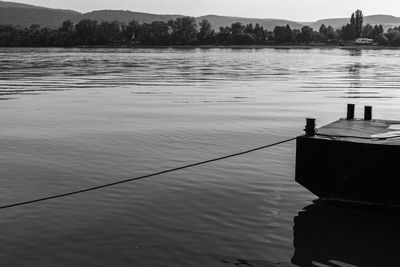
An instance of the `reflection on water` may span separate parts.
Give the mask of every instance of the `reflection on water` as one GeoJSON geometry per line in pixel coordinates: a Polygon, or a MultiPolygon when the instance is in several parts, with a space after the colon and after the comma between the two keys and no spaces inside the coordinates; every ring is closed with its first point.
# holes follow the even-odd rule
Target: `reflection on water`
{"type": "Polygon", "coordinates": [[[361,73],[362,65],[361,63],[353,63],[355,64],[351,64],[348,68],[349,70],[349,74],[357,78],[358,79],[362,78],[361,77],[361,73]]]}
{"type": "MultiPolygon", "coordinates": [[[[361,74],[362,64],[360,63],[355,63],[348,66],[350,82],[350,87],[353,89],[353,88],[357,88],[358,89],[362,87],[362,78],[361,74]]],[[[357,92],[358,94],[358,90],[353,90],[352,89],[351,93],[357,92]]]]}
{"type": "Polygon", "coordinates": [[[294,243],[295,253],[291,263],[301,266],[341,266],[345,267],[352,266],[366,267],[387,266],[399,266],[400,232],[400,217],[399,210],[390,211],[386,210],[372,210],[356,208],[349,208],[328,206],[322,203],[309,205],[305,210],[300,212],[298,216],[294,218],[294,243]]]}
{"type": "Polygon", "coordinates": [[[348,51],[350,56],[355,57],[359,57],[363,55],[363,50],[361,49],[356,48],[354,49],[350,49],[346,50],[348,51]]]}

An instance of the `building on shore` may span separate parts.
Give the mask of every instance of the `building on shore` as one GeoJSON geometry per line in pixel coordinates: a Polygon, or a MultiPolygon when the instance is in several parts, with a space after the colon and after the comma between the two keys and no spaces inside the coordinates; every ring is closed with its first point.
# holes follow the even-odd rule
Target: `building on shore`
{"type": "Polygon", "coordinates": [[[374,40],[373,39],[365,38],[357,38],[354,42],[355,44],[360,45],[372,45],[374,44],[374,40]]]}

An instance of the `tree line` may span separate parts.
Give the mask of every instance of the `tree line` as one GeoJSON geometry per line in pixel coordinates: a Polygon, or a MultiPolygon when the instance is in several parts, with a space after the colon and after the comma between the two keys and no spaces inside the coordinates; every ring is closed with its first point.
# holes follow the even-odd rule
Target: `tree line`
{"type": "Polygon", "coordinates": [[[331,26],[322,25],[319,29],[315,30],[309,26],[305,26],[300,29],[291,29],[290,25],[282,26],[277,26],[272,30],[265,29],[257,23],[244,25],[240,22],[234,23],[229,27],[221,27],[216,32],[209,21],[203,20],[197,24],[194,17],[181,17],[167,22],[157,21],[150,23],[140,23],[134,20],[127,24],[116,21],[109,22],[105,21],[99,23],[95,20],[85,19],[75,24],[69,20],[63,22],[60,28],[54,29],[32,25],[28,28],[22,28],[11,25],[0,25],[0,46],[23,46],[30,47],[39,46],[58,47],[81,46],[139,45],[154,46],[185,45],[257,45],[280,44],[324,44],[328,43],[337,44],[349,42],[361,37],[372,39],[380,45],[400,45],[400,27],[391,28],[386,33],[381,25],[363,25],[363,13],[359,9],[352,14],[348,24],[340,28],[336,29],[331,26]]]}

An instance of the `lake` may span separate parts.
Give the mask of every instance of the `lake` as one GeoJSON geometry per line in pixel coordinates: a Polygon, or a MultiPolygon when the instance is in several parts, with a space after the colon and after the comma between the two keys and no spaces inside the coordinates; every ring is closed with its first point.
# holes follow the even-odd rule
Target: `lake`
{"type": "MultiPolygon", "coordinates": [[[[400,75],[400,50],[290,49],[75,49],[1,48],[0,53],[0,204],[4,205],[86,188],[230,154],[265,145],[302,134],[306,117],[316,117],[319,127],[345,116],[347,102],[358,104],[356,115],[362,117],[363,105],[374,105],[374,118],[400,119],[400,75]]],[[[2,266],[304,266],[397,266],[400,233],[398,213],[330,207],[312,203],[317,198],[294,182],[295,142],[245,155],[92,192],[0,211],[0,261],[2,266]]]]}

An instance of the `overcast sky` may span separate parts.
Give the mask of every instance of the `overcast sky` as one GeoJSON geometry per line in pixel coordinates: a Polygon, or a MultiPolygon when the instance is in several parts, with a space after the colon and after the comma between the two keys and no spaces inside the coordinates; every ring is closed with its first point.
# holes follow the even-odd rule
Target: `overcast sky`
{"type": "Polygon", "coordinates": [[[384,14],[400,16],[400,0],[384,0],[380,1],[374,0],[90,0],[22,0],[13,2],[20,2],[48,7],[56,8],[71,9],[82,12],[104,9],[129,10],[143,12],[161,14],[178,14],[196,16],[211,14],[246,17],[267,18],[279,18],[306,22],[325,18],[344,17],[348,17],[351,13],[357,9],[361,9],[365,15],[384,14]]]}

